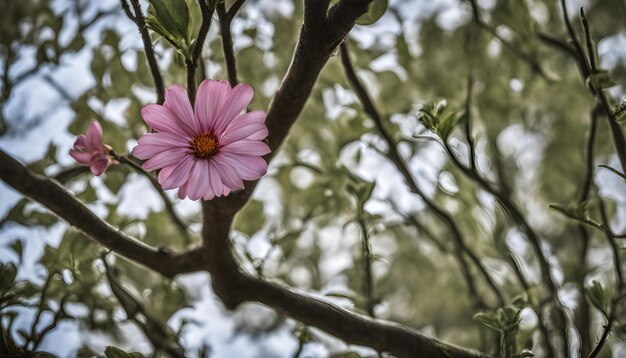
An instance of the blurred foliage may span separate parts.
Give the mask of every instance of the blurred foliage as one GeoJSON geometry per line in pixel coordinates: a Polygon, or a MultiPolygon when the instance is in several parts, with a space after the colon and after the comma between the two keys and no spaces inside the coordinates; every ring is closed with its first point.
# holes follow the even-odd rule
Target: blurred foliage
{"type": "MultiPolygon", "coordinates": [[[[324,68],[300,118],[259,187],[260,192],[238,216],[234,227],[241,256],[261,275],[326,297],[362,313],[366,311],[363,283],[362,233],[354,222],[361,220],[369,233],[376,316],[409,325],[450,342],[504,356],[526,357],[530,348],[538,357],[544,353],[537,325],[520,324],[524,307],[536,317],[548,295],[540,288],[537,262],[531,250],[515,241],[517,233],[506,211],[446,158],[439,141],[447,141],[462,154],[467,152],[463,132],[468,74],[474,78],[472,117],[479,167],[489,180],[503,182],[543,240],[565,296],[577,295],[574,287],[584,287],[567,311],[578,316],[582,296],[607,318],[615,277],[603,258],[609,257],[603,232],[589,228],[588,263],[581,262],[580,228],[548,205],[572,217],[599,221],[598,194],[585,203],[577,202],[585,171],[584,155],[594,102],[572,58],[538,39],[537,31],[565,40],[565,30],[557,0],[477,1],[485,28],[474,23],[469,0],[441,6],[429,1],[374,1],[348,40],[355,66],[416,178],[436,204],[452,214],[471,247],[504,292],[508,306],[479,311],[472,302],[454,254],[449,232],[406,187],[385,156],[385,148],[370,118],[362,110],[335,55],[324,68]],[[510,260],[517,260],[531,278],[527,291],[520,284],[510,260]],[[266,252],[255,251],[250,243],[259,237],[270,246],[266,252]]],[[[23,266],[8,263],[0,265],[0,306],[3,355],[36,350],[47,334],[38,324],[28,331],[13,325],[19,315],[52,315],[54,325],[63,320],[77,321],[86,332],[105,334],[113,345],[127,345],[120,327],[129,320],[141,328],[154,347],[154,355],[167,355],[169,349],[179,349],[183,330],[168,324],[172,315],[195,302],[184,286],[108,252],[80,232],[61,225],[56,217],[24,197],[0,220],[0,228],[27,227],[37,231],[64,227],[60,242],[48,241],[36,264],[45,274],[27,281],[18,274],[23,266]],[[73,305],[85,313],[73,314],[63,308],[73,305]]],[[[104,127],[104,139],[117,153],[125,153],[146,130],[140,115],[140,107],[155,100],[150,74],[137,31],[123,32],[133,25],[116,1],[109,10],[84,0],[8,0],[0,16],[0,58],[2,62],[0,133],[17,137],[46,119],[5,110],[24,81],[61,67],[66,60],[82,54],[92,77],[89,88],[69,96],[66,107],[74,113],[66,131],[82,134],[93,117],[104,127]]],[[[255,87],[252,109],[266,109],[291,60],[302,18],[302,1],[265,2],[248,0],[234,20],[238,79],[255,87]],[[282,6],[294,10],[285,16],[282,6]]],[[[150,207],[145,217],[118,208],[125,197],[145,205],[130,192],[137,177],[127,166],[116,165],[99,179],[65,166],[67,154],[52,143],[42,159],[28,164],[32,171],[53,176],[112,225],[150,245],[182,250],[194,244],[182,240],[163,207],[150,207]]],[[[200,24],[196,0],[177,7],[175,1],[151,0],[147,19],[166,84],[185,84],[184,59],[200,24]]],[[[620,0],[584,2],[594,39],[603,50],[599,59],[606,69],[589,80],[600,87],[612,85],[616,117],[623,117],[626,64],[623,49],[614,48],[626,30],[626,7],[620,0]]],[[[258,337],[288,325],[301,348],[312,342],[327,342],[327,336],[273,313],[261,325],[242,317],[236,333],[258,337]]],[[[204,71],[214,78],[227,78],[219,34],[213,28],[203,54],[204,71]]],[[[613,164],[614,151],[604,117],[599,120],[594,164],[613,164]]],[[[2,242],[21,263],[25,237],[2,242]]],[[[198,205],[183,218],[194,233],[201,224],[198,205]]],[[[140,357],[111,346],[103,353],[108,357],[140,357]]],[[[605,321],[592,315],[591,344],[605,321]]],[[[608,207],[612,221],[624,219],[623,194],[620,209],[608,207]]],[[[346,347],[332,350],[333,357],[359,357],[346,347]]],[[[616,329],[609,345],[617,348],[625,331],[616,329]]],[[[489,296],[485,283],[479,280],[478,293],[489,296]]],[[[87,342],[81,353],[92,355],[90,348],[87,342]]],[[[579,35],[578,17],[571,15],[579,35]]],[[[615,327],[626,325],[622,315],[615,327]]]]}

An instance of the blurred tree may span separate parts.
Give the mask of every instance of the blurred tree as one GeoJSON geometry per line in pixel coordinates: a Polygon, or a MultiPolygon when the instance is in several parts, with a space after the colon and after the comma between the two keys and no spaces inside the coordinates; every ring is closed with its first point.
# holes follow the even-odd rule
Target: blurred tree
{"type": "Polygon", "coordinates": [[[87,335],[97,335],[110,346],[103,352],[85,339],[78,356],[212,356],[210,343],[190,346],[187,327],[200,323],[175,317],[198,299],[196,289],[180,280],[182,273],[209,272],[213,291],[233,317],[237,334],[263,340],[265,334],[287,328],[296,343],[294,351],[256,352],[256,356],[302,356],[313,343],[323,343],[332,357],[387,356],[410,357],[520,357],[621,356],[626,350],[626,289],[623,276],[626,221],[626,144],[624,137],[626,66],[626,4],[619,0],[581,2],[550,0],[429,2],[404,0],[225,0],[124,0],[108,2],[30,0],[5,2],[0,21],[0,178],[23,196],[11,203],[0,223],[2,242],[0,273],[0,356],[48,355],[40,347],[63,322],[76,322],[87,335]],[[174,199],[129,151],[148,129],[139,114],[145,103],[163,103],[165,85],[186,85],[193,100],[198,82],[207,78],[249,83],[256,91],[250,109],[266,110],[271,165],[267,176],[226,197],[198,203],[174,199]],[[37,161],[6,144],[43,131],[50,112],[34,112],[29,106],[42,83],[48,85],[72,114],[65,133],[84,133],[91,118],[100,121],[117,163],[97,179],[86,168],[68,164],[67,146],[53,141],[37,161]],[[26,250],[27,234],[39,228],[61,231],[60,240],[47,240],[43,253],[26,250]],[[129,324],[137,328],[153,350],[123,340],[129,324]],[[161,204],[150,205],[137,188],[153,190],[161,204]],[[88,73],[88,85],[74,85],[73,73],[88,73]],[[146,215],[122,209],[128,199],[146,215]],[[25,261],[32,260],[42,269],[33,274],[25,261]],[[30,228],[15,237],[10,230],[16,227],[30,228]],[[124,353],[120,344],[143,353],[124,353]]]}

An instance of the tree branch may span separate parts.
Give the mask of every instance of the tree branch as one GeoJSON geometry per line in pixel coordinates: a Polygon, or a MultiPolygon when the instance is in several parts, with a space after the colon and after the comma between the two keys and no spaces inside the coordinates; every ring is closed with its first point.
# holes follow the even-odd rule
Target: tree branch
{"type": "Polygon", "coordinates": [[[622,172],[626,172],[626,139],[612,109],[610,102],[605,89],[595,85],[588,79],[599,71],[595,59],[597,55],[593,41],[591,37],[589,25],[585,17],[583,9],[581,9],[581,17],[589,53],[585,53],[569,19],[566,5],[564,0],[561,0],[561,6],[566,27],[570,36],[570,40],[574,46],[576,53],[575,57],[578,61],[583,75],[583,78],[592,94],[596,99],[597,104],[603,109],[607,118],[610,131],[614,143],[614,147],[622,167],[622,172]]]}
{"type": "Polygon", "coordinates": [[[187,72],[187,91],[192,107],[195,101],[196,89],[196,72],[201,56],[204,43],[212,21],[213,9],[210,10],[206,0],[200,0],[199,4],[201,11],[202,21],[190,57],[185,60],[187,72]]]}
{"type": "Polygon", "coordinates": [[[230,7],[227,12],[227,18],[228,18],[230,22],[235,16],[241,7],[242,7],[246,0],[236,0],[230,7]]]}
{"type": "Polygon", "coordinates": [[[66,190],[54,181],[39,175],[32,173],[23,165],[0,149],[0,178],[16,190],[47,207],[53,212],[70,224],[81,230],[104,246],[128,258],[146,266],[168,277],[172,277],[179,273],[194,272],[203,269],[203,254],[199,249],[180,254],[173,253],[167,249],[158,249],[148,246],[113,227],[98,217],[66,190]]]}
{"type": "Polygon", "coordinates": [[[495,295],[500,306],[504,305],[504,298],[497,285],[493,280],[474,252],[468,247],[458,225],[449,214],[441,208],[433,201],[419,188],[408,167],[398,151],[395,141],[389,131],[384,127],[382,119],[370,97],[355,71],[349,57],[349,51],[345,42],[340,47],[342,63],[347,77],[362,105],[364,110],[373,120],[378,131],[386,142],[388,149],[387,155],[403,177],[412,193],[413,192],[419,195],[428,207],[434,212],[436,216],[450,227],[456,248],[456,255],[458,260],[468,287],[478,306],[485,306],[478,294],[471,272],[464,256],[465,253],[477,268],[488,285],[495,295]]]}
{"type": "Polygon", "coordinates": [[[127,3],[126,0],[121,0],[122,6],[128,17],[135,22],[141,35],[148,64],[154,81],[156,94],[157,94],[157,104],[164,104],[164,84],[158,66],[151,40],[140,5],[139,0],[130,0],[134,11],[134,16],[132,15],[127,3]]]}
{"type": "Polygon", "coordinates": [[[183,237],[186,243],[190,243],[192,241],[188,231],[187,230],[187,226],[179,216],[176,211],[170,199],[162,188],[156,177],[142,168],[139,164],[134,161],[127,155],[120,155],[111,149],[110,154],[118,161],[129,166],[137,172],[148,179],[161,198],[164,204],[164,207],[169,216],[179,232],[183,237]]]}
{"type": "Polygon", "coordinates": [[[224,59],[226,64],[228,78],[230,85],[234,87],[238,83],[237,76],[236,61],[233,48],[231,29],[231,24],[232,18],[227,14],[224,3],[220,3],[217,7],[217,12],[220,23],[220,31],[222,43],[222,47],[224,55],[224,59]]]}

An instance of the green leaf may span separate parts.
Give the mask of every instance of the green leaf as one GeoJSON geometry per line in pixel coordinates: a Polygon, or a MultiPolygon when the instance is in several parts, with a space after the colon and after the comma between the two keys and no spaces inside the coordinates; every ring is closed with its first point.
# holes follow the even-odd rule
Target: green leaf
{"type": "Polygon", "coordinates": [[[447,102],[444,98],[437,101],[426,104],[419,110],[418,119],[427,129],[435,133],[445,142],[456,126],[461,118],[461,114],[447,111],[447,102]]]}
{"type": "Polygon", "coordinates": [[[359,181],[355,182],[348,182],[346,185],[346,190],[354,196],[357,200],[358,205],[361,209],[365,204],[371,197],[372,194],[375,187],[374,183],[363,181],[359,181]]]}
{"type": "Polygon", "coordinates": [[[373,0],[369,5],[367,11],[357,19],[356,23],[359,25],[370,25],[374,23],[383,16],[388,6],[388,0],[373,0]]]}
{"type": "Polygon", "coordinates": [[[608,316],[608,306],[607,299],[604,288],[602,286],[598,281],[594,280],[592,287],[587,289],[587,295],[592,304],[601,312],[606,316],[608,316]]]}
{"type": "Polygon", "coordinates": [[[501,329],[501,325],[499,321],[498,317],[495,313],[491,312],[479,312],[473,316],[473,319],[480,322],[486,326],[495,330],[500,331],[501,329]]]}
{"type": "Polygon", "coordinates": [[[616,85],[610,74],[607,70],[601,70],[591,75],[587,80],[587,84],[592,86],[595,88],[602,89],[611,87],[616,85]]]}
{"type": "Polygon", "coordinates": [[[17,240],[13,242],[10,247],[17,255],[20,261],[22,260],[23,252],[23,244],[21,240],[17,240]]]}
{"type": "Polygon", "coordinates": [[[144,357],[141,353],[135,352],[127,353],[120,349],[113,346],[108,346],[105,350],[105,354],[106,358],[140,358],[144,357]]]}
{"type": "Polygon", "coordinates": [[[10,289],[13,285],[15,278],[17,274],[17,270],[16,266],[12,263],[2,263],[0,266],[0,292],[4,292],[10,289]]]}
{"type": "Polygon", "coordinates": [[[189,10],[185,1],[173,0],[148,0],[150,5],[146,19],[146,23],[156,32],[167,40],[181,52],[187,53],[190,42],[190,35],[188,30],[189,26],[189,10]]]}

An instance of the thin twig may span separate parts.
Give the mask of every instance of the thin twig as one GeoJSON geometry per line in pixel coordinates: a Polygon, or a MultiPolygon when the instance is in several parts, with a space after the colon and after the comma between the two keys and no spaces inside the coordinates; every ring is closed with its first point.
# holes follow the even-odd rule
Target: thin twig
{"type": "Polygon", "coordinates": [[[590,91],[595,97],[597,102],[602,108],[607,118],[615,149],[621,164],[623,173],[626,169],[626,138],[620,126],[617,121],[605,89],[595,85],[592,81],[588,81],[594,74],[598,72],[598,68],[591,67],[593,65],[597,66],[595,59],[596,54],[589,25],[584,15],[584,12],[581,8],[581,16],[589,52],[593,50],[593,53],[585,53],[569,19],[566,5],[564,0],[561,0],[561,5],[564,21],[567,29],[570,36],[570,40],[574,46],[577,52],[575,58],[578,60],[584,80],[590,91]]]}
{"type": "Polygon", "coordinates": [[[44,312],[48,310],[46,301],[47,299],[48,290],[53,279],[57,272],[50,272],[41,290],[40,298],[37,311],[35,318],[32,322],[30,329],[30,334],[23,346],[27,347],[31,342],[35,342],[37,338],[37,334],[36,330],[41,318],[41,316],[44,312]]]}
{"type": "Polygon", "coordinates": [[[461,232],[456,223],[449,214],[442,209],[421,190],[410,172],[404,160],[401,156],[397,149],[395,141],[392,136],[384,126],[382,119],[368,93],[355,71],[349,56],[349,51],[345,41],[340,45],[341,59],[346,75],[362,105],[364,110],[373,120],[377,129],[387,144],[388,150],[387,155],[402,175],[411,191],[419,195],[429,208],[435,213],[438,218],[446,223],[450,227],[455,245],[459,262],[470,291],[475,297],[477,303],[482,304],[477,291],[470,270],[465,260],[464,253],[468,256],[481,274],[488,285],[495,295],[499,305],[504,305],[504,298],[498,286],[488,273],[487,270],[473,251],[466,245],[465,240],[461,232]]]}
{"type": "Polygon", "coordinates": [[[111,149],[110,154],[119,162],[127,165],[148,179],[163,201],[165,209],[169,215],[179,232],[183,237],[186,243],[191,243],[192,240],[187,230],[187,226],[184,222],[178,215],[170,199],[162,188],[156,177],[142,168],[142,167],[127,155],[119,155],[111,149]]]}
{"type": "MultiPolygon", "coordinates": [[[[579,205],[583,205],[588,199],[593,180],[593,169],[594,153],[598,122],[599,108],[596,106],[591,112],[591,124],[586,149],[585,171],[581,193],[579,197],[579,205]]],[[[580,333],[581,338],[580,351],[580,356],[586,356],[591,344],[590,329],[590,312],[589,305],[585,297],[585,279],[586,275],[583,272],[578,283],[578,288],[581,293],[581,298],[579,299],[578,312],[576,316],[577,327],[580,333]]],[[[583,223],[579,223],[578,228],[581,240],[581,249],[579,258],[582,266],[586,266],[586,260],[590,239],[588,231],[583,223]]]]}
{"type": "Polygon", "coordinates": [[[375,317],[374,312],[375,300],[373,294],[373,287],[372,262],[372,255],[369,234],[364,219],[360,216],[358,219],[358,223],[362,233],[362,257],[364,265],[363,269],[364,271],[364,278],[363,282],[364,288],[364,295],[366,299],[366,311],[369,316],[373,318],[375,317]]]}
{"type": "Polygon", "coordinates": [[[236,0],[230,7],[227,12],[227,17],[231,22],[233,18],[234,18],[241,7],[242,7],[246,0],[236,0]]]}
{"type": "Polygon", "coordinates": [[[617,313],[618,305],[622,298],[626,297],[624,294],[625,284],[619,254],[619,247],[611,230],[609,224],[608,216],[603,202],[600,199],[600,212],[602,219],[603,226],[607,228],[605,232],[605,236],[607,240],[613,256],[614,265],[616,280],[616,292],[615,296],[611,301],[611,305],[609,309],[609,314],[607,318],[607,322],[603,329],[601,336],[592,352],[589,354],[589,358],[594,358],[599,355],[606,342],[614,324],[617,318],[617,313]]]}
{"type": "Polygon", "coordinates": [[[121,0],[123,8],[129,18],[135,22],[141,35],[142,40],[146,57],[154,83],[157,96],[157,104],[163,104],[165,100],[164,95],[164,83],[161,74],[159,70],[151,40],[140,5],[139,0],[130,0],[134,11],[134,17],[131,13],[126,2],[128,0],[121,0]]]}
{"type": "Polygon", "coordinates": [[[473,21],[481,28],[498,40],[506,48],[515,56],[528,64],[534,72],[538,73],[541,76],[549,80],[549,77],[548,77],[538,61],[531,56],[524,52],[517,46],[508,41],[498,33],[494,27],[487,23],[481,18],[476,0],[470,0],[473,16],[473,21]]]}
{"type": "Polygon", "coordinates": [[[226,12],[224,3],[222,3],[217,6],[217,12],[220,23],[220,30],[222,42],[222,47],[227,70],[228,79],[232,88],[238,83],[237,76],[236,61],[233,48],[231,29],[231,19],[226,12]]]}
{"type": "Polygon", "coordinates": [[[194,272],[204,269],[205,263],[201,260],[204,254],[200,249],[178,254],[166,248],[153,248],[115,228],[97,216],[63,187],[53,180],[31,172],[23,165],[5,152],[0,149],[0,179],[29,198],[40,203],[48,208],[71,225],[75,226],[104,246],[128,258],[146,266],[168,277],[183,273],[194,272]]]}
{"type": "Polygon", "coordinates": [[[34,341],[32,351],[36,351],[48,333],[57,328],[60,320],[68,317],[64,307],[65,304],[69,298],[70,294],[68,293],[63,296],[59,302],[59,310],[54,314],[53,319],[48,325],[38,332],[34,341]]]}
{"type": "Polygon", "coordinates": [[[473,77],[471,74],[468,76],[467,87],[467,91],[465,105],[465,127],[465,135],[468,142],[470,159],[469,162],[470,168],[474,168],[477,167],[476,158],[476,148],[474,138],[472,132],[472,124],[471,111],[472,105],[473,83],[473,77]]]}
{"type": "Polygon", "coordinates": [[[188,94],[191,104],[193,105],[195,101],[196,89],[196,72],[201,56],[204,43],[210,27],[212,20],[213,9],[210,10],[206,0],[200,0],[199,5],[201,10],[202,20],[201,25],[192,50],[190,57],[185,60],[187,71],[187,86],[188,94]]]}

